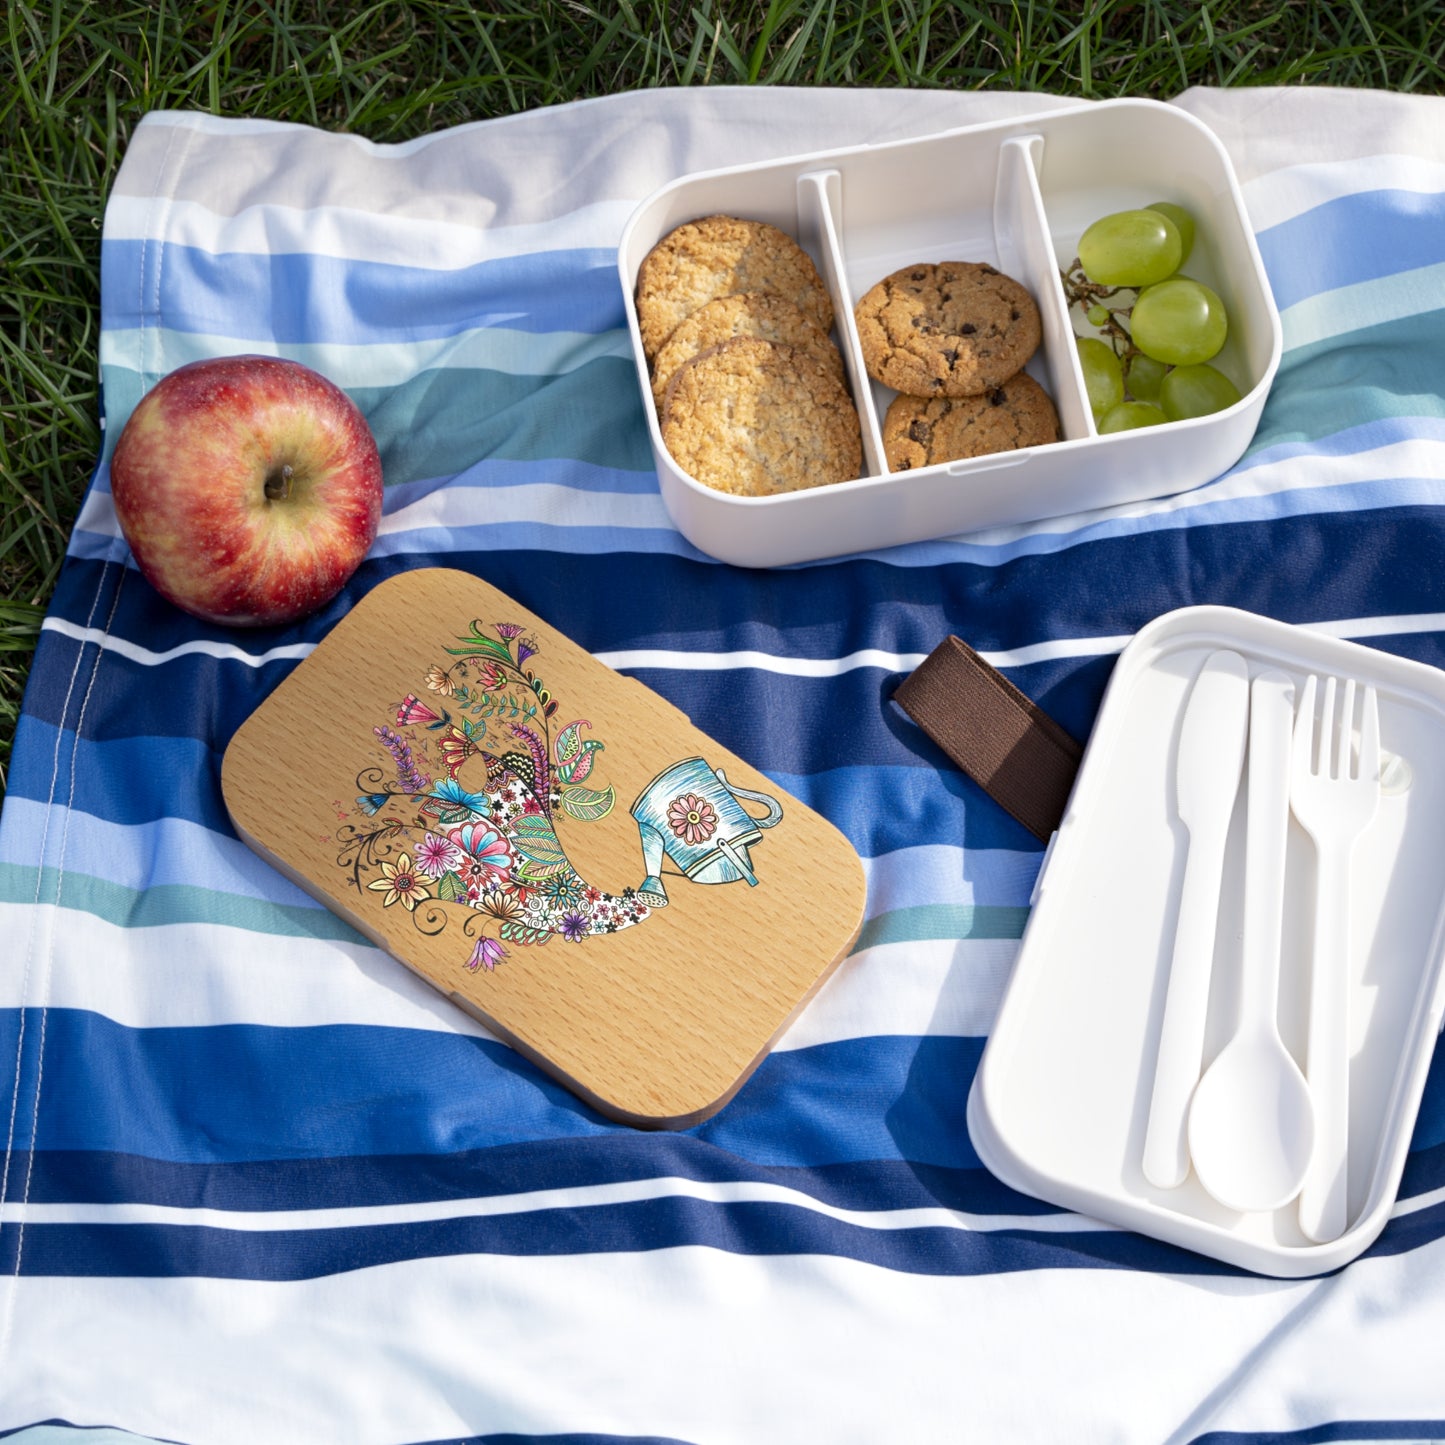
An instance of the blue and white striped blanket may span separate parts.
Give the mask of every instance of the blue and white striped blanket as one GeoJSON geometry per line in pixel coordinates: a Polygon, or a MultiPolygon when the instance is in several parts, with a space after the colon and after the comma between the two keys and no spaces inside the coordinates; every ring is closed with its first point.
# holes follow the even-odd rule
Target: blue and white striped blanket
{"type": "Polygon", "coordinates": [[[949,631],[967,638],[1079,737],[1086,737],[1116,652],[1141,624],[1181,604],[1227,603],[1445,664],[1445,101],[1304,90],[1188,91],[1177,103],[1214,127],[1234,158],[1285,324],[1284,361],[1253,447],[1225,478],[1170,500],[772,572],[739,571],[697,554],[672,528],[658,498],[615,268],[615,241],[638,199],[683,171],[989,121],[1065,103],[1048,97],[725,89],[631,95],[470,126],[391,148],[297,127],[157,113],[136,131],[105,215],[101,353],[108,446],[142,391],[183,360],[237,350],[279,353],[315,365],[353,394],[378,434],[388,483],[383,535],[343,599],[296,629],[242,635],[200,625],[159,601],[131,566],[113,516],[104,457],[79,520],[32,672],[0,832],[0,1431],[29,1444],[148,1437],[191,1444],[668,1441],[702,1445],[967,1441],[1272,1442],[1445,1438],[1445,1059],[1432,1073],[1395,1216],[1374,1248],[1334,1277],[1266,1281],[1013,1194],[982,1170],[964,1126],[967,1090],[1025,919],[1041,849],[884,703],[901,677],[949,631]],[[642,1134],[603,1121],[269,869],[232,835],[219,794],[219,759],[233,731],[361,593],[399,570],[435,563],[477,572],[614,667],[641,679],[848,834],[868,870],[868,919],[854,953],[735,1100],[711,1121],[683,1134],[642,1134]]]}

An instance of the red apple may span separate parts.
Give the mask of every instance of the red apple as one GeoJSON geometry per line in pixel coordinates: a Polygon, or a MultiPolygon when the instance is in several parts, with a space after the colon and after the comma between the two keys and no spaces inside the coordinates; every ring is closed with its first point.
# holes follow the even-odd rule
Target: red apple
{"type": "Polygon", "coordinates": [[[362,414],[348,396],[330,381],[300,363],[266,356],[243,355],[196,361],[172,371],[144,396],[125,424],[111,460],[111,488],[119,523],[141,572],[163,596],[186,611],[209,621],[236,626],[279,625],[305,616],[328,602],[352,575],[375,538],[382,511],[382,470],[375,441],[362,414]]]}

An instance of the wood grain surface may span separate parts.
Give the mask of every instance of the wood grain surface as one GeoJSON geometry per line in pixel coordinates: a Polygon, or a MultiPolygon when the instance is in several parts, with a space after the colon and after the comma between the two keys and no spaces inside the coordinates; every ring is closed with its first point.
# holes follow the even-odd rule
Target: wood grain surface
{"type": "Polygon", "coordinates": [[[223,759],[223,793],[238,833],[262,856],[605,1115],[638,1126],[685,1127],[710,1116],[732,1096],[848,949],[861,927],[865,891],[861,862],[836,828],[711,739],[659,695],[607,668],[520,605],[476,577],[449,569],[420,569],[383,582],[355,607],[238,730],[223,759]],[[682,872],[730,834],[754,840],[737,858],[757,878],[754,887],[716,852],[696,882],[682,872]],[[644,907],[637,893],[662,842],[669,846],[661,870],[666,906],[644,907]],[[775,799],[732,801],[726,783],[775,799]],[[528,929],[542,917],[557,931],[528,929]]]}

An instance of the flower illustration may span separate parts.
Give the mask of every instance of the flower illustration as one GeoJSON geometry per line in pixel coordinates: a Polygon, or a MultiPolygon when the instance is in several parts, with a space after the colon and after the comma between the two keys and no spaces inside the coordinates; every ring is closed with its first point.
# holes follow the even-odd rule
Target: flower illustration
{"type": "Polygon", "coordinates": [[[417,846],[415,864],[417,870],[434,879],[440,878],[444,873],[455,868],[460,860],[460,854],[456,844],[444,837],[428,831],[417,846]]]}
{"type": "Polygon", "coordinates": [[[588,934],[588,921],[581,913],[571,912],[564,915],[561,921],[561,928],[562,936],[567,940],[573,942],[580,942],[588,934]]]}
{"type": "Polygon", "coordinates": [[[495,629],[499,636],[505,640],[510,640],[521,634],[524,629],[522,625],[513,623],[495,623],[495,629]]]}
{"type": "Polygon", "coordinates": [[[488,661],[479,666],[477,672],[477,680],[483,691],[494,690],[503,686],[506,681],[506,674],[501,664],[494,661],[488,661]]]}
{"type": "Polygon", "coordinates": [[[398,708],[396,719],[398,727],[420,722],[428,724],[441,721],[440,715],[423,702],[414,694],[407,694],[398,708]]]}
{"type": "Polygon", "coordinates": [[[419,795],[425,793],[431,784],[431,777],[416,770],[410,746],[405,739],[388,727],[382,725],[373,728],[373,732],[382,742],[396,763],[398,784],[410,794],[419,795]]]}
{"type": "Polygon", "coordinates": [[[704,842],[715,832],[717,824],[717,815],[711,804],[690,792],[675,799],[669,805],[667,811],[667,821],[674,834],[685,843],[692,845],[704,842]]]}
{"type": "Polygon", "coordinates": [[[482,967],[491,972],[501,960],[508,956],[506,951],[497,940],[483,936],[477,943],[470,957],[466,961],[465,966],[470,972],[475,972],[482,967]]]}
{"type": "Polygon", "coordinates": [[[479,751],[478,746],[458,728],[452,727],[439,739],[438,746],[444,765],[453,780],[467,758],[479,751]]]}
{"type": "Polygon", "coordinates": [[[518,898],[516,894],[497,886],[493,886],[486,889],[480,896],[475,905],[478,909],[501,922],[516,922],[523,918],[525,911],[524,900],[518,898]]]}
{"type": "Polygon", "coordinates": [[[541,886],[541,892],[551,905],[557,908],[568,909],[580,906],[583,897],[581,881],[575,873],[564,870],[553,874],[544,880],[541,886]]]}
{"type": "Polygon", "coordinates": [[[452,830],[448,836],[463,854],[458,870],[471,892],[474,884],[478,890],[488,885],[508,879],[513,863],[513,855],[509,842],[489,823],[470,823],[452,830]]]}
{"type": "Polygon", "coordinates": [[[432,897],[430,890],[418,875],[409,854],[401,853],[394,865],[383,860],[380,864],[384,877],[370,882],[368,888],[375,891],[387,891],[382,906],[388,907],[399,901],[409,911],[414,910],[418,901],[432,897]]]}
{"type": "Polygon", "coordinates": [[[456,696],[456,685],[449,671],[444,669],[437,665],[433,665],[428,668],[425,680],[428,689],[447,697],[456,696]]]}
{"type": "Polygon", "coordinates": [[[530,657],[536,654],[538,650],[537,641],[533,638],[522,638],[517,644],[517,660],[519,667],[530,657]]]}

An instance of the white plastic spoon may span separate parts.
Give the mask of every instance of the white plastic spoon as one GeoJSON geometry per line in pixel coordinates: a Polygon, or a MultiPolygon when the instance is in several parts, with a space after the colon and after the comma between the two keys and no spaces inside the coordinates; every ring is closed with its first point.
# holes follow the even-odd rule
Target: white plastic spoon
{"type": "Polygon", "coordinates": [[[1289,763],[1293,715],[1293,683],[1283,672],[1263,671],[1251,686],[1246,835],[1246,870],[1239,1006],[1235,1031],[1198,1084],[1191,1102],[1188,1135],[1194,1170],[1206,1190],[1224,1206],[1242,1212],[1274,1210],[1289,1202],[1299,1191],[1309,1164],[1315,1133],[1312,1101],[1305,1079],[1280,1037],[1277,1016],[1285,859],[1289,812],[1289,763]]]}

